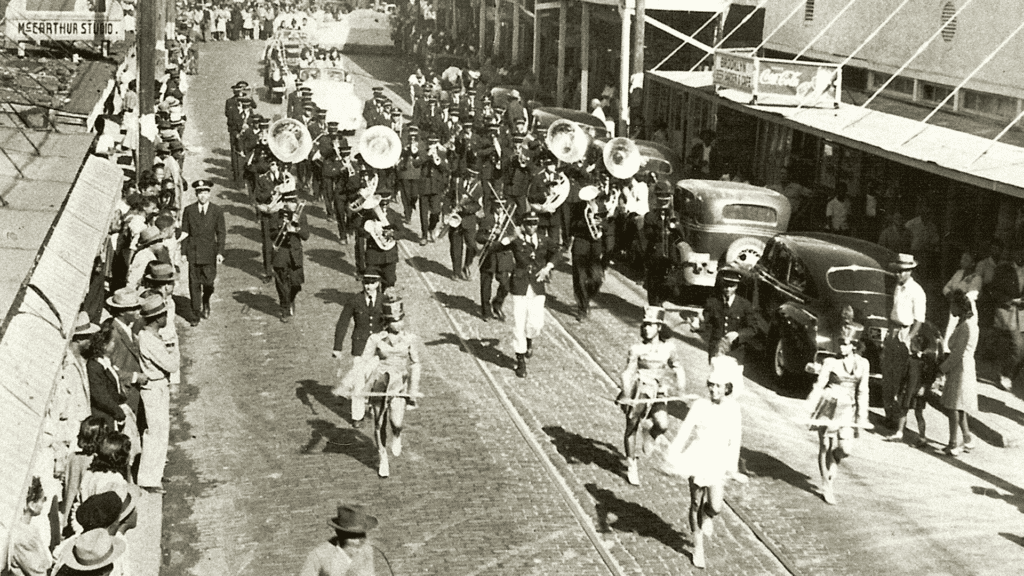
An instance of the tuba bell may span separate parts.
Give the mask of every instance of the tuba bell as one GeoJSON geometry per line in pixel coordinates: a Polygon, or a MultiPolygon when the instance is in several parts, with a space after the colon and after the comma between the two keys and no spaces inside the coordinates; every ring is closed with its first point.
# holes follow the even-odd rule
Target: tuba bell
{"type": "Polygon", "coordinates": [[[391,127],[379,125],[371,127],[364,131],[359,140],[358,149],[365,163],[376,169],[385,169],[394,167],[399,162],[403,147],[400,137],[391,127]]]}
{"type": "Polygon", "coordinates": [[[634,176],[640,169],[643,159],[637,146],[632,140],[622,137],[617,137],[610,140],[605,146],[602,154],[605,167],[611,176],[618,179],[628,179],[634,176]]]}
{"type": "Polygon", "coordinates": [[[267,144],[271,152],[281,161],[287,163],[296,163],[307,159],[312,148],[313,142],[307,127],[299,121],[291,118],[282,118],[272,123],[267,129],[267,144]]]}
{"type": "Polygon", "coordinates": [[[585,158],[591,142],[590,136],[574,122],[566,119],[557,119],[549,126],[545,140],[546,146],[557,159],[565,163],[573,163],[581,161],[585,158]]]}

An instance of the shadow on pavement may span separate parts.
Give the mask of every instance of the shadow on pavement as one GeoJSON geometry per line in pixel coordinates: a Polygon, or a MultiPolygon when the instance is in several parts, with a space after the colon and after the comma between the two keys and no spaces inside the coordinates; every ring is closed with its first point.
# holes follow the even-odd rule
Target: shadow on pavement
{"type": "Polygon", "coordinates": [[[680,554],[687,553],[686,548],[690,543],[668,523],[655,513],[639,504],[620,499],[610,490],[600,488],[591,482],[584,486],[596,502],[595,510],[598,517],[598,530],[603,533],[608,533],[614,530],[622,532],[632,532],[639,536],[656,540],[680,554]]]}
{"type": "Polygon", "coordinates": [[[322,288],[313,295],[326,304],[335,304],[341,306],[346,305],[349,299],[353,297],[356,293],[344,292],[335,288],[322,288]]]}
{"type": "Polygon", "coordinates": [[[1002,493],[987,487],[977,486],[972,486],[972,493],[985,496],[995,499],[1005,501],[1006,503],[1017,507],[1019,511],[1024,512],[1024,496],[1019,492],[1015,494],[1011,493],[1002,493]]]}
{"type": "Polygon", "coordinates": [[[1019,425],[1024,426],[1024,413],[1009,406],[1005,402],[982,395],[978,395],[979,410],[982,412],[993,413],[1014,421],[1019,425]]]}
{"type": "Polygon", "coordinates": [[[352,458],[368,468],[376,470],[377,466],[377,452],[371,439],[359,431],[351,428],[339,428],[332,423],[325,420],[313,418],[306,421],[311,426],[311,437],[299,451],[305,454],[315,453],[314,449],[322,440],[325,444],[319,452],[329,454],[343,454],[352,458]]]}
{"type": "Polygon", "coordinates": [[[255,219],[254,212],[251,207],[233,204],[221,204],[224,212],[240,219],[246,224],[242,225],[234,225],[229,232],[245,231],[244,235],[252,240],[254,233],[257,243],[261,234],[260,225],[255,219]]]}
{"type": "Polygon", "coordinates": [[[745,472],[748,476],[781,480],[798,489],[803,490],[815,496],[819,494],[818,487],[810,483],[810,477],[792,468],[780,460],[768,454],[743,447],[741,451],[741,459],[745,465],[745,472]]]}
{"type": "Polygon", "coordinates": [[[224,250],[224,266],[234,268],[261,280],[264,272],[261,253],[259,251],[253,250],[234,248],[224,250]]]}
{"type": "Polygon", "coordinates": [[[625,471],[620,454],[617,448],[609,443],[582,436],[574,432],[567,431],[562,426],[546,426],[541,428],[550,437],[553,445],[568,464],[596,465],[602,469],[619,476],[625,480],[625,471]]]}
{"type": "Polygon", "coordinates": [[[335,396],[331,393],[332,387],[312,379],[305,379],[296,381],[298,385],[295,392],[296,398],[304,405],[308,407],[314,416],[320,415],[312,400],[316,400],[321,405],[326,408],[351,425],[353,422],[351,418],[351,405],[349,399],[335,396]]]}
{"type": "MultiPolygon", "coordinates": [[[[496,338],[477,338],[465,340],[470,353],[481,360],[503,369],[514,369],[515,363],[513,359],[498,348],[500,340],[496,338]]],[[[462,350],[462,343],[457,335],[449,332],[439,334],[439,338],[424,342],[425,346],[451,345],[462,350]]]]}
{"type": "Polygon", "coordinates": [[[421,256],[415,256],[406,260],[407,263],[423,273],[430,273],[446,279],[452,278],[452,271],[446,266],[440,263],[421,256]]]}
{"type": "Polygon", "coordinates": [[[236,301],[243,305],[242,312],[243,315],[247,314],[252,310],[274,317],[278,316],[281,308],[278,301],[275,297],[265,294],[246,291],[235,291],[232,296],[236,301]]]}
{"type": "Polygon", "coordinates": [[[1000,532],[999,535],[1008,540],[1018,545],[1019,546],[1024,547],[1024,537],[1016,535],[1003,532],[1000,532]]]}
{"type": "MultiPolygon", "coordinates": [[[[238,235],[258,244],[262,243],[262,233],[260,229],[252,225],[247,226],[243,225],[233,225],[228,228],[228,234],[238,235]]],[[[230,206],[225,208],[226,212],[240,209],[238,207],[230,206]]]]}
{"type": "Polygon", "coordinates": [[[345,258],[346,252],[340,249],[312,249],[304,251],[304,254],[310,261],[348,276],[354,276],[356,267],[345,258]]]}
{"type": "Polygon", "coordinates": [[[459,310],[473,317],[478,317],[480,308],[478,304],[469,298],[460,294],[450,294],[439,291],[435,291],[435,297],[445,308],[459,310]]]}
{"type": "MultiPolygon", "coordinates": [[[[192,306],[190,297],[181,295],[173,295],[176,316],[188,321],[193,320],[192,306]]],[[[187,276],[185,280],[187,284],[187,276]]]]}
{"type": "MultiPolygon", "coordinates": [[[[251,206],[247,192],[235,189],[232,187],[228,187],[219,192],[219,196],[221,199],[247,206],[251,206]]],[[[249,219],[253,218],[252,212],[249,212],[249,219]]]]}

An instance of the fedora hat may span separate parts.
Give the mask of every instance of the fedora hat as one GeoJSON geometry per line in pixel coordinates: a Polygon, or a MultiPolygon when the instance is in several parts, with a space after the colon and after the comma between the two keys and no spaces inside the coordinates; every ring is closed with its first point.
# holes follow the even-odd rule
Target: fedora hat
{"type": "Polygon", "coordinates": [[[664,308],[657,306],[646,306],[644,309],[644,317],[641,324],[665,324],[665,312],[664,308]]]}
{"type": "Polygon", "coordinates": [[[125,287],[118,290],[110,297],[105,301],[108,307],[119,309],[129,309],[141,307],[141,302],[136,291],[127,287],[125,287]]]}
{"type": "Polygon", "coordinates": [[[155,294],[145,299],[142,303],[140,313],[143,318],[150,318],[167,312],[166,304],[163,297],[155,294]]]}
{"type": "Polygon", "coordinates": [[[894,271],[902,271],[911,270],[917,267],[918,264],[914,256],[910,254],[901,253],[897,255],[896,259],[889,263],[889,268],[894,271]]]}
{"type": "Polygon", "coordinates": [[[377,519],[373,516],[365,514],[361,505],[356,505],[340,504],[337,509],[337,516],[328,520],[328,525],[339,531],[356,534],[364,534],[378,525],[377,519]]]}
{"type": "Polygon", "coordinates": [[[174,282],[177,278],[177,272],[172,264],[155,261],[149,264],[148,269],[144,277],[146,281],[165,283],[174,282]]]}
{"type": "Polygon", "coordinates": [[[73,335],[76,336],[84,336],[93,334],[98,332],[100,328],[94,323],[92,323],[88,315],[85,311],[80,311],[77,316],[73,335]]]}
{"type": "Polygon", "coordinates": [[[60,563],[73,569],[83,571],[93,571],[111,564],[126,551],[126,541],[122,539],[115,539],[103,528],[98,528],[83,533],[76,537],[74,545],[66,548],[60,559],[60,563]]]}
{"type": "Polygon", "coordinates": [[[149,226],[140,233],[138,244],[138,248],[142,248],[152,244],[162,239],[163,237],[161,232],[156,226],[149,226]]]}

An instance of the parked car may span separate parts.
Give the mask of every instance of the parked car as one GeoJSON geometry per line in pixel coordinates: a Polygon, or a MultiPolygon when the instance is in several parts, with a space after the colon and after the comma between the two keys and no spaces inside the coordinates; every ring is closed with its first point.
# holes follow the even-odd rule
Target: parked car
{"type": "MultiPolygon", "coordinates": [[[[823,233],[779,234],[770,240],[753,271],[752,301],[760,316],[763,332],[760,336],[776,377],[784,381],[805,380],[808,372],[817,372],[824,357],[838,353],[833,339],[843,321],[843,310],[848,307],[852,309],[853,320],[865,327],[861,340],[864,347],[862,354],[870,361],[872,379],[880,378],[880,358],[888,327],[888,313],[896,279],[886,268],[895,255],[883,246],[855,238],[823,233]]],[[[920,330],[918,346],[934,364],[939,348],[939,332],[933,325],[928,324],[920,330]]]]}
{"type": "Polygon", "coordinates": [[[532,110],[532,129],[535,135],[542,140],[545,138],[549,126],[558,119],[566,119],[574,122],[590,135],[591,139],[608,139],[609,137],[607,129],[603,122],[591,114],[574,109],[551,107],[540,107],[532,110]]]}
{"type": "Polygon", "coordinates": [[[673,269],[668,280],[675,293],[680,294],[689,287],[713,288],[719,268],[729,265],[748,273],[758,261],[768,240],[787,229],[791,211],[788,199],[775,191],[747,184],[725,181],[684,179],[676,183],[673,200],[679,223],[681,240],[677,245],[677,265],[673,269]]]}

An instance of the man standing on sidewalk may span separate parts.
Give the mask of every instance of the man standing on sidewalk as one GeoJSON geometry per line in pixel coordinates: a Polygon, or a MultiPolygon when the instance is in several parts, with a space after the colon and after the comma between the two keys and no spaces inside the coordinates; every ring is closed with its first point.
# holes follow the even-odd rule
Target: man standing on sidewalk
{"type": "Polygon", "coordinates": [[[170,425],[169,411],[170,407],[169,376],[179,369],[179,357],[168,350],[158,332],[169,322],[163,295],[154,294],[142,302],[141,313],[145,325],[138,335],[141,367],[148,379],[141,389],[140,393],[146,416],[147,427],[142,436],[142,451],[138,475],[138,485],[151,493],[163,493],[162,479],[168,448],[170,425]]]}
{"type": "Polygon", "coordinates": [[[883,403],[888,423],[897,431],[887,439],[897,440],[901,439],[906,416],[906,412],[900,401],[905,395],[901,393],[906,388],[915,391],[920,375],[920,359],[913,356],[912,342],[926,319],[926,295],[923,289],[911,276],[918,263],[913,255],[901,253],[888,267],[896,276],[897,282],[893,295],[893,303],[889,317],[889,330],[884,346],[882,362],[883,403]]]}
{"type": "Polygon", "coordinates": [[[210,318],[210,300],[213,293],[218,264],[222,263],[226,236],[226,228],[223,209],[211,203],[211,183],[207,180],[196,180],[193,185],[198,201],[184,209],[182,221],[182,230],[185,234],[183,252],[189,262],[188,279],[192,311],[191,326],[197,326],[201,318],[210,318]]]}
{"type": "Polygon", "coordinates": [[[1019,372],[1024,353],[1024,287],[1024,244],[1014,247],[1012,261],[1002,262],[996,266],[989,289],[995,306],[994,321],[993,326],[997,334],[1000,363],[1000,385],[1004,390],[1012,391],[1013,381],[1019,372]]]}

